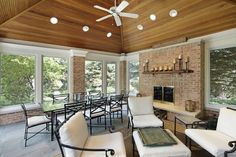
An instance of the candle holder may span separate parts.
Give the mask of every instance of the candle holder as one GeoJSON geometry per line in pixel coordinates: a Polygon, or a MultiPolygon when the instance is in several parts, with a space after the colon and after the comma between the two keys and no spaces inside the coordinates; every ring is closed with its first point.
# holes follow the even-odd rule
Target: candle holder
{"type": "Polygon", "coordinates": [[[182,58],[178,58],[179,62],[179,69],[181,72],[182,68],[182,58]]]}
{"type": "Polygon", "coordinates": [[[173,70],[177,69],[176,68],[175,66],[176,64],[176,58],[174,58],[173,61],[173,70]]]}
{"type": "Polygon", "coordinates": [[[186,71],[188,71],[189,67],[188,68],[189,64],[188,66],[189,62],[189,58],[188,56],[185,60],[186,67],[186,71]]]}

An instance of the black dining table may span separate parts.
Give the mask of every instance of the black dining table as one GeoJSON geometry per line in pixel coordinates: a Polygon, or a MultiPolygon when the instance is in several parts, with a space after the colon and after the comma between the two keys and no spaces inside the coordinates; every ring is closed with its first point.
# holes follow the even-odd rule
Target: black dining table
{"type": "Polygon", "coordinates": [[[49,102],[44,102],[42,105],[43,112],[48,115],[49,115],[49,116],[51,120],[51,141],[55,140],[54,139],[54,128],[55,116],[56,118],[55,114],[58,112],[60,112],[64,110],[64,104],[67,102],[60,102],[54,103],[51,101],[47,101],[49,102]]]}

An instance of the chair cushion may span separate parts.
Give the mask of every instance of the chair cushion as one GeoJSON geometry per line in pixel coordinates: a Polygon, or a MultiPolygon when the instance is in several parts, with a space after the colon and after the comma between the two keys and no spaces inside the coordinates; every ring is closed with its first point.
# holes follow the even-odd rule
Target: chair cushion
{"type": "Polygon", "coordinates": [[[49,120],[46,116],[35,116],[28,118],[28,125],[29,127],[37,125],[44,124],[50,122],[50,118],[49,120]]]}
{"type": "MultiPolygon", "coordinates": [[[[236,140],[229,136],[218,131],[212,130],[191,129],[190,129],[186,129],[185,132],[185,134],[193,140],[203,148],[216,157],[224,157],[224,151],[229,150],[230,150],[230,146],[229,148],[228,143],[230,141],[236,140]]],[[[236,155],[236,152],[233,154],[236,155]]]]}
{"type": "Polygon", "coordinates": [[[236,119],[236,111],[234,111],[230,109],[225,108],[221,108],[220,111],[217,125],[217,129],[216,130],[225,134],[234,138],[236,138],[236,126],[235,122],[231,121],[236,119]]]}
{"type": "MultiPolygon", "coordinates": [[[[82,112],[78,112],[73,116],[61,127],[59,131],[62,143],[65,144],[77,147],[83,148],[86,142],[89,135],[86,120],[85,122],[84,116],[82,112]]],[[[64,147],[64,152],[66,157],[80,157],[81,155],[81,151],[65,148],[64,147]]]]}
{"type": "MultiPolygon", "coordinates": [[[[87,141],[85,145],[85,148],[94,148],[99,149],[97,148],[106,149],[114,149],[115,151],[115,155],[111,157],[126,157],[126,152],[124,143],[123,136],[120,132],[118,132],[114,133],[101,135],[93,136],[88,137],[87,141]]],[[[81,157],[105,157],[105,153],[103,152],[97,152],[87,151],[83,151],[81,155],[81,157]]],[[[109,155],[110,157],[110,153],[108,153],[109,155]]]]}
{"type": "Polygon", "coordinates": [[[90,113],[90,109],[87,109],[85,112],[85,116],[91,118],[97,117],[105,115],[105,113],[104,109],[98,108],[97,109],[93,111],[93,110],[92,108],[93,113],[90,113]]]}
{"type": "Polygon", "coordinates": [[[154,113],[153,108],[153,100],[151,96],[147,96],[149,97],[129,97],[128,100],[129,107],[133,116],[139,115],[152,114],[154,113]]]}
{"type": "Polygon", "coordinates": [[[149,114],[151,115],[145,115],[133,116],[133,122],[134,126],[132,127],[136,128],[151,127],[161,127],[163,126],[163,122],[157,117],[153,114],[149,114]]]}

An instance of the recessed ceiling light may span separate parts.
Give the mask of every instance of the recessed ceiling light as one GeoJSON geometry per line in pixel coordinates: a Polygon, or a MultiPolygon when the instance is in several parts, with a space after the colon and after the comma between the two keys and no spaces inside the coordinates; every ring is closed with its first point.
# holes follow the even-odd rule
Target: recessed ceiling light
{"type": "Polygon", "coordinates": [[[82,28],[84,32],[88,32],[89,31],[89,27],[87,26],[83,26],[83,28],[82,28]]]}
{"type": "Polygon", "coordinates": [[[57,24],[58,23],[58,19],[56,17],[52,17],[51,16],[50,21],[52,24],[57,24]]]}
{"type": "Polygon", "coordinates": [[[112,33],[110,32],[106,34],[108,35],[107,36],[108,38],[112,36],[112,33]]]}
{"type": "Polygon", "coordinates": [[[141,25],[137,25],[137,29],[141,31],[142,30],[144,29],[143,25],[139,24],[141,25]]]}
{"type": "Polygon", "coordinates": [[[176,17],[178,13],[175,9],[171,9],[173,10],[170,10],[169,15],[172,17],[176,17]]]}
{"type": "Polygon", "coordinates": [[[154,21],[156,20],[156,15],[155,14],[151,14],[150,17],[151,20],[154,21]]]}

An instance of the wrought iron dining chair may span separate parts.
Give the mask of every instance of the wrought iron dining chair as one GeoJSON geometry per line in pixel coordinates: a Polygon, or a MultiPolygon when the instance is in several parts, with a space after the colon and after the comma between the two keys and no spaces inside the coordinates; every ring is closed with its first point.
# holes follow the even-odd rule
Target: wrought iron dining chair
{"type": "Polygon", "coordinates": [[[89,120],[90,134],[92,134],[92,127],[99,126],[104,126],[100,124],[96,125],[91,123],[93,119],[98,119],[97,123],[98,122],[101,122],[101,118],[104,118],[104,123],[105,129],[107,128],[107,124],[106,120],[107,115],[110,115],[110,125],[111,123],[111,116],[107,110],[106,111],[107,103],[107,97],[102,97],[104,98],[94,99],[90,99],[89,101],[89,105],[88,105],[89,107],[85,110],[84,114],[86,118],[87,119],[89,120]]]}
{"type": "Polygon", "coordinates": [[[76,114],[71,116],[67,121],[65,121],[59,125],[55,132],[55,135],[61,151],[62,157],[106,157],[110,156],[119,157],[126,157],[125,145],[124,144],[123,135],[119,132],[93,136],[90,136],[88,130],[87,123],[82,112],[77,112],[76,114]]]}
{"type": "Polygon", "coordinates": [[[104,97],[104,94],[99,90],[93,90],[88,92],[89,96],[88,94],[89,98],[90,99],[98,99],[104,97]]]}
{"type": "Polygon", "coordinates": [[[119,113],[120,115],[121,121],[123,124],[123,118],[122,109],[122,105],[123,95],[113,95],[115,96],[110,96],[109,104],[107,108],[107,112],[108,110],[109,114],[113,114],[112,118],[113,117],[114,119],[114,113],[117,113],[117,118],[119,113]]]}
{"type": "MultiPolygon", "coordinates": [[[[121,90],[121,94],[123,95],[122,104],[124,106],[126,106],[126,111],[128,116],[128,101],[129,95],[129,91],[123,90],[121,90]]],[[[124,109],[124,108],[123,107],[123,109],[124,109]]]]}
{"type": "Polygon", "coordinates": [[[75,92],[77,93],[73,93],[73,101],[84,101],[88,99],[88,96],[86,92],[75,92]]]}
{"type": "Polygon", "coordinates": [[[58,126],[58,124],[63,122],[69,118],[71,116],[75,114],[80,111],[84,113],[85,108],[87,103],[87,101],[75,101],[77,102],[68,103],[64,104],[64,107],[63,114],[61,114],[63,112],[59,112],[61,113],[59,114],[56,114],[56,119],[57,121],[56,126],[58,126]]]}
{"type": "Polygon", "coordinates": [[[65,103],[69,102],[70,95],[68,94],[70,93],[65,93],[67,94],[54,94],[52,95],[53,103],[54,105],[54,103],[65,102],[65,103]]]}
{"type": "Polygon", "coordinates": [[[36,135],[40,133],[44,133],[46,132],[41,132],[46,129],[48,130],[49,126],[49,123],[52,121],[49,119],[44,115],[29,114],[27,109],[26,108],[24,104],[21,105],[21,106],[23,110],[25,118],[25,130],[24,134],[25,144],[25,148],[27,145],[27,141],[36,135]],[[29,129],[40,125],[46,125],[45,127],[40,130],[36,132],[29,132],[29,129]],[[33,134],[32,136],[28,137],[28,134],[33,134]]]}

